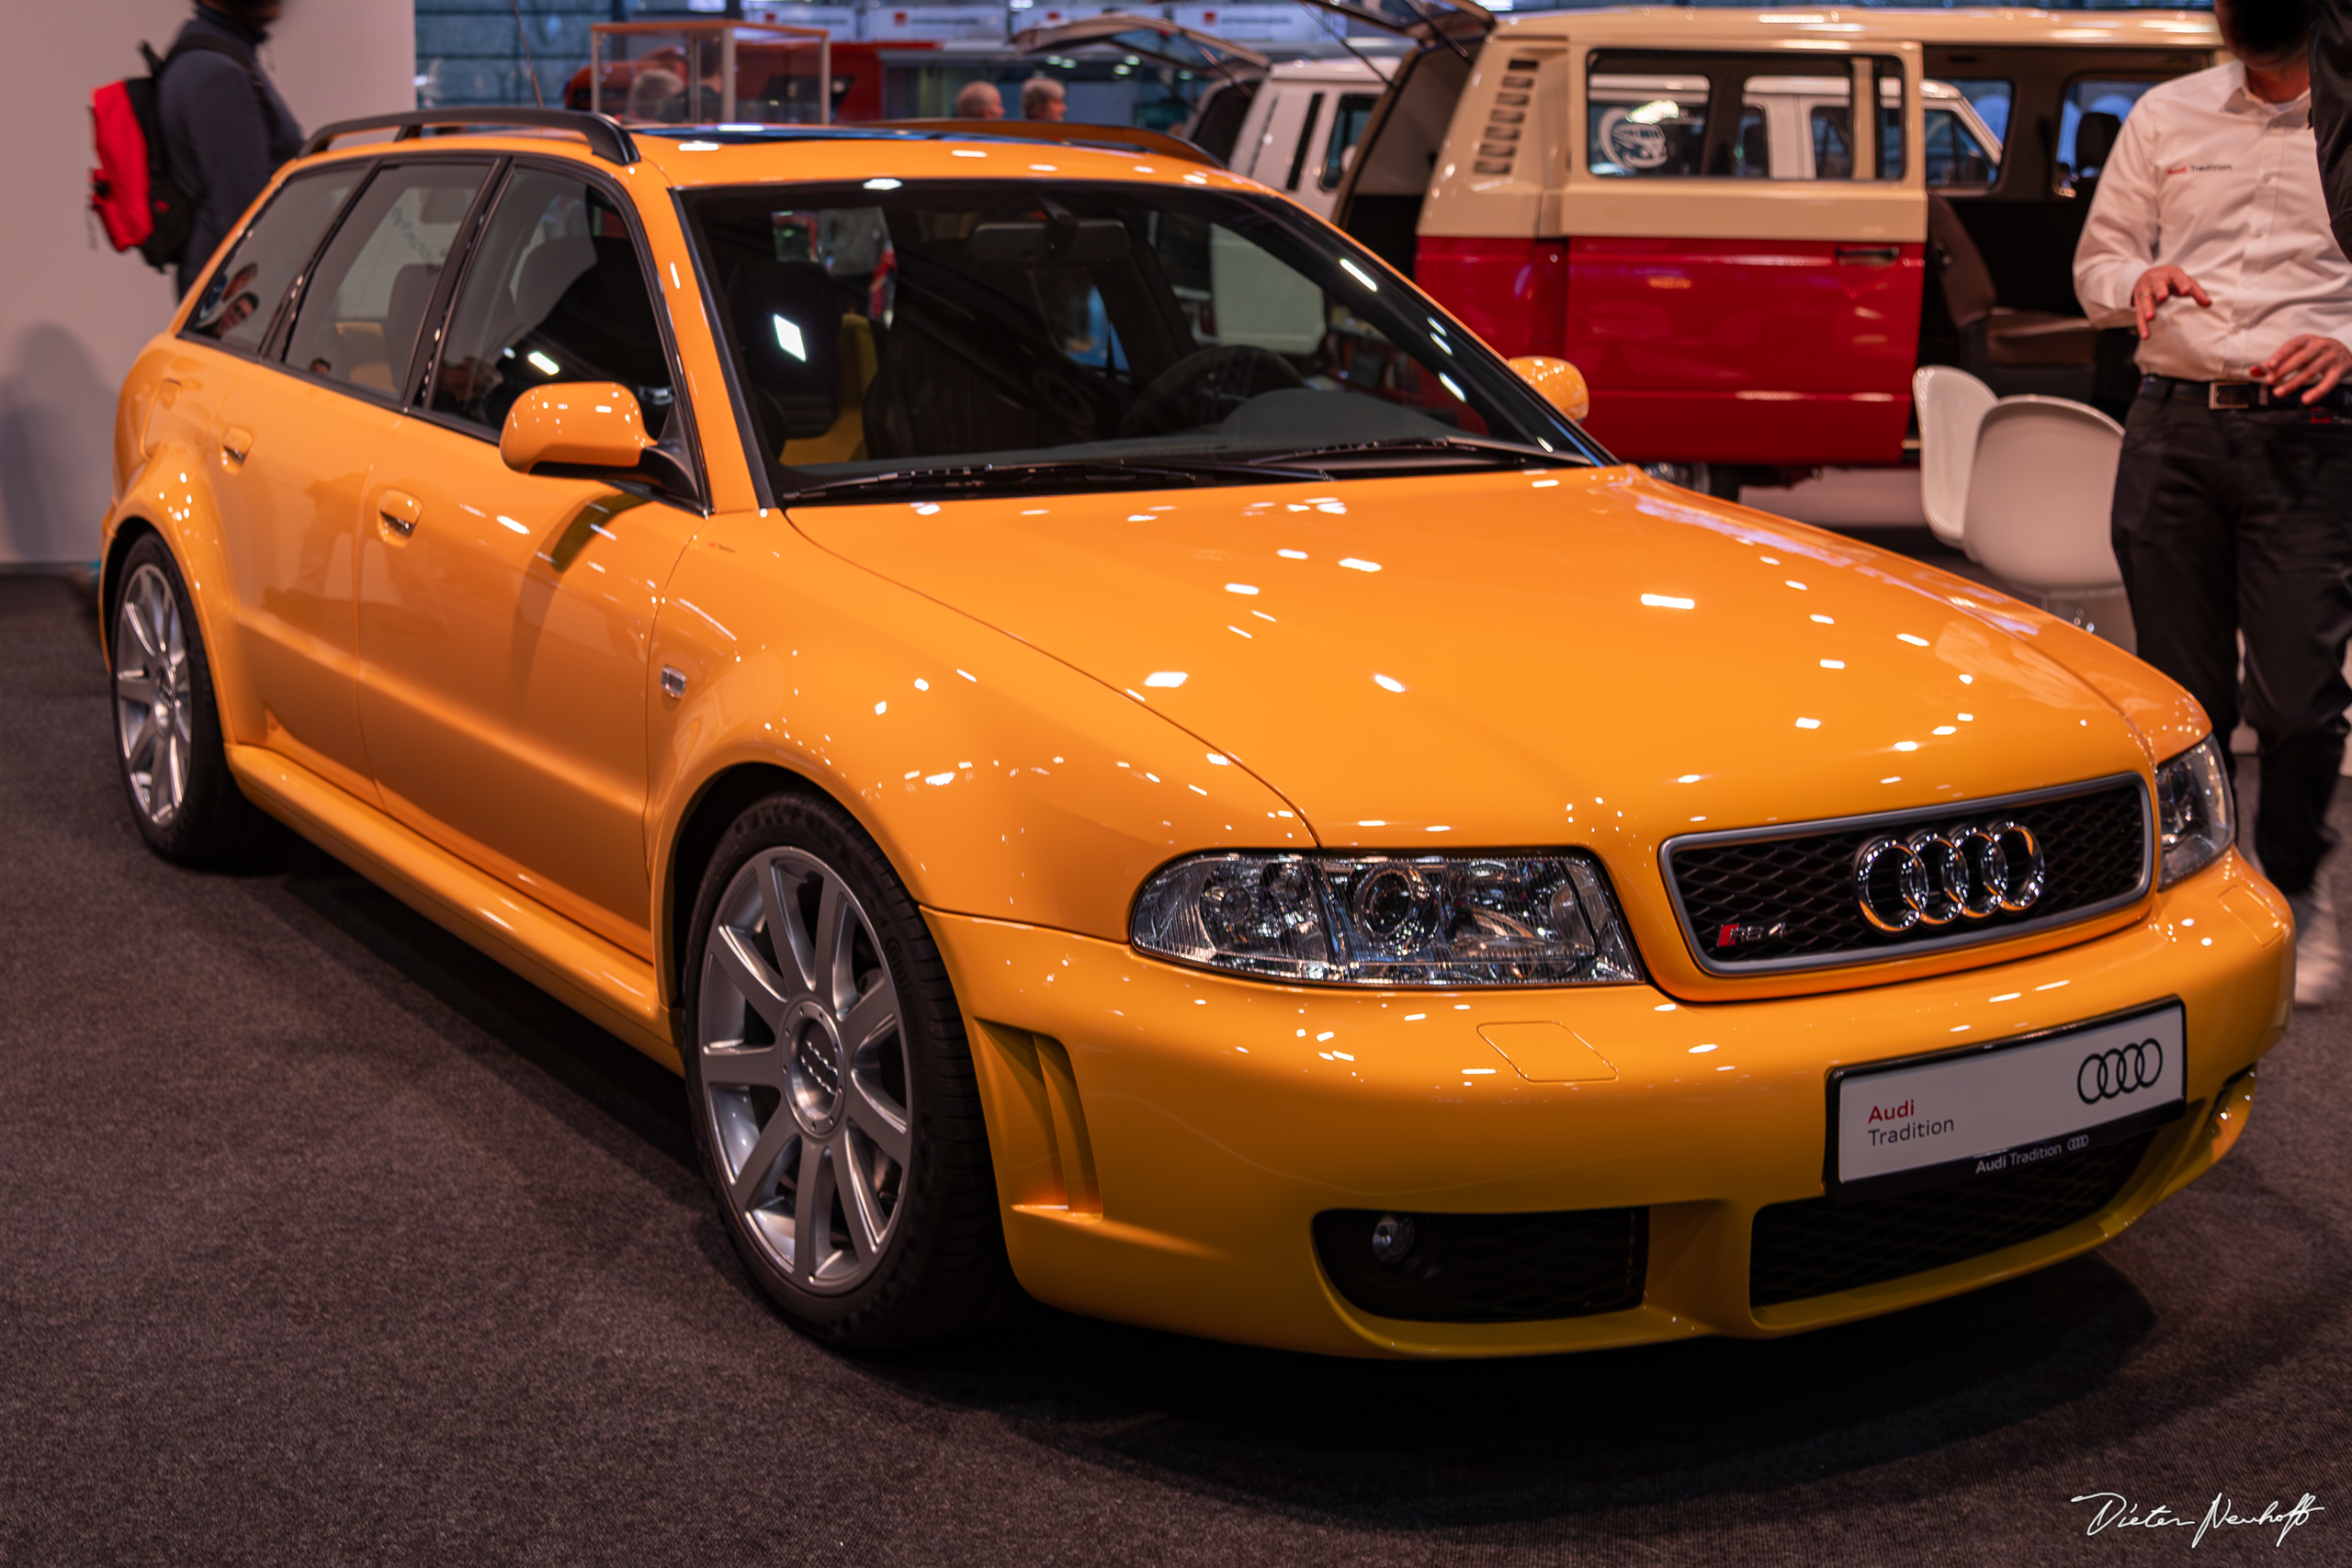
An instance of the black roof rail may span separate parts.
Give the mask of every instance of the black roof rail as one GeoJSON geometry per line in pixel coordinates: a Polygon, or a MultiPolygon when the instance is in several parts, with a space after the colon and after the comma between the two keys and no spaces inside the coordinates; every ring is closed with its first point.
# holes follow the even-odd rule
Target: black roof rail
{"type": "Polygon", "coordinates": [[[428,126],[526,127],[573,132],[584,138],[594,155],[624,166],[639,162],[639,155],[629,131],[610,116],[584,111],[489,106],[447,106],[335,122],[318,129],[303,145],[302,155],[308,156],[326,150],[338,137],[392,129],[395,141],[419,139],[428,126]]]}

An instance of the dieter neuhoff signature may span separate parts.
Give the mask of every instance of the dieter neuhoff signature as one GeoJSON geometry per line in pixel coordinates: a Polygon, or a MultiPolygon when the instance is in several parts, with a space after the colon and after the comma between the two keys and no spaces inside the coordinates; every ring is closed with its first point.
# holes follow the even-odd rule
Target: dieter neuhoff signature
{"type": "Polygon", "coordinates": [[[2283,1546],[2289,1534],[2324,1510],[2307,1492],[2290,1507],[2274,1499],[2250,1517],[2237,1512],[2238,1505],[2225,1493],[2217,1493],[2200,1516],[2177,1513],[2167,1503],[2143,1507],[2119,1492],[2095,1492],[2072,1497],[2073,1504],[2094,1506],[2085,1534],[2096,1535],[2109,1529],[2155,1528],[2191,1528],[2195,1532],[2188,1544],[2193,1549],[2213,1529],[2233,1527],[2275,1527],[2278,1532],[2275,1544],[2283,1546]]]}

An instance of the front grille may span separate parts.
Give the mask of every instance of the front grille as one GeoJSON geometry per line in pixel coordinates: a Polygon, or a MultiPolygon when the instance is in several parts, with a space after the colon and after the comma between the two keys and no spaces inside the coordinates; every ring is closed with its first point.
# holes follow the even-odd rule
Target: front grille
{"type": "Polygon", "coordinates": [[[1919,1273],[2046,1235],[2100,1212],[2115,1200],[2139,1166],[2155,1134],[2152,1132],[2013,1174],[1973,1179],[1951,1186],[1840,1204],[1820,1198],[1768,1206],[1758,1213],[1752,1233],[1750,1300],[1763,1306],[1812,1298],[1919,1273]]]}
{"type": "Polygon", "coordinates": [[[1316,1216],[1312,1227],[1317,1255],[1335,1287],[1350,1303],[1374,1315],[1408,1321],[1491,1323],[1559,1319],[1630,1309],[1644,1299],[1649,1211],[1633,1208],[1497,1214],[1440,1214],[1358,1210],[1329,1211],[1316,1216]],[[1385,1218],[1409,1222],[1411,1243],[1384,1261],[1372,1249],[1374,1227],[1385,1218]]]}
{"type": "Polygon", "coordinates": [[[2137,779],[2104,782],[2070,794],[2042,793],[1926,811],[1912,811],[1764,835],[1698,835],[1673,840],[1666,848],[1664,872],[1701,965],[1718,974],[1785,969],[1870,961],[1913,951],[1993,940],[2128,904],[2144,889],[2151,866],[2144,785],[2137,779]],[[1888,933],[1864,919],[1854,887],[1855,857],[1874,838],[1996,821],[2010,818],[2030,829],[2043,852],[2047,881],[2039,899],[2025,910],[1888,933]]]}

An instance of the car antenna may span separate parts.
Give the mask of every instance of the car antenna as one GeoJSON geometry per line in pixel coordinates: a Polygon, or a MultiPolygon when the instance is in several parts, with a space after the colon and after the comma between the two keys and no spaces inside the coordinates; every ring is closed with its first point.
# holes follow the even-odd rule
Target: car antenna
{"type": "Polygon", "coordinates": [[[527,32],[519,9],[519,0],[509,0],[513,11],[527,74],[531,83],[536,107],[545,108],[544,99],[527,37],[527,32]]]}

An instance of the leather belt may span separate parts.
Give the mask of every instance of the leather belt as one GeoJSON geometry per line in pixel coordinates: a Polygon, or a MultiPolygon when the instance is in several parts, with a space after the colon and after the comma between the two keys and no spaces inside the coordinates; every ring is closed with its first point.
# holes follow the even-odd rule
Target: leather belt
{"type": "Polygon", "coordinates": [[[2308,405],[2301,400],[2307,388],[2301,387],[2276,398],[2265,384],[2241,380],[2200,381],[2150,374],[2142,379],[2140,395],[2199,403],[2211,410],[2314,409],[2352,406],[2352,387],[2340,385],[2308,405]]]}

